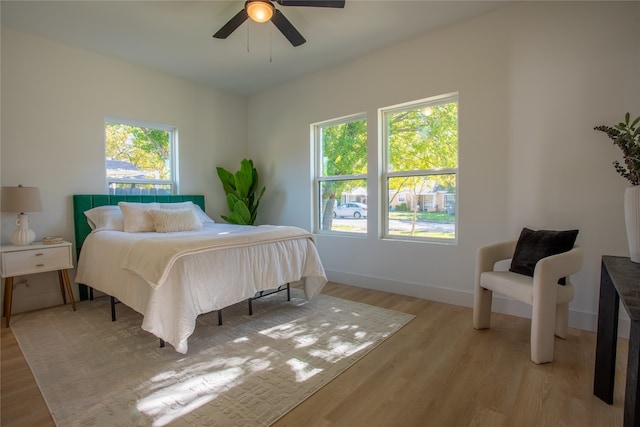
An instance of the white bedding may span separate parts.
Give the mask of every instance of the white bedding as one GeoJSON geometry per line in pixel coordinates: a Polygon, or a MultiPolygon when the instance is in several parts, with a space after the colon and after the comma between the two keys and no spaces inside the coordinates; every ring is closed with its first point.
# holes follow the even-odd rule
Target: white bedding
{"type": "Polygon", "coordinates": [[[256,292],[274,288],[287,283],[303,280],[305,295],[309,299],[318,294],[327,280],[311,234],[304,232],[298,238],[290,237],[285,239],[241,246],[225,245],[178,256],[164,275],[165,279],[154,287],[136,273],[123,268],[133,246],[142,239],[165,239],[179,236],[212,235],[238,232],[245,233],[248,226],[215,223],[206,225],[196,232],[158,233],[126,233],[121,231],[105,230],[93,231],[83,243],[75,280],[114,297],[144,316],[142,328],[173,345],[178,352],[186,353],[188,349],[187,339],[193,332],[198,315],[223,308],[254,296],[256,292]]]}

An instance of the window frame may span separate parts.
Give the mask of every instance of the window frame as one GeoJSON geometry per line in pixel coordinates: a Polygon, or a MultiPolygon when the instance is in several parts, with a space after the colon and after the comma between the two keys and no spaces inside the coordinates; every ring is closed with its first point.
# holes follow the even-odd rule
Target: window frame
{"type": "MultiPolygon", "coordinates": [[[[369,192],[368,185],[368,172],[363,174],[322,176],[323,170],[322,129],[329,127],[356,121],[365,121],[368,128],[367,114],[363,112],[311,124],[312,145],[315,154],[314,159],[313,172],[313,195],[314,199],[313,206],[313,225],[315,234],[349,236],[366,238],[369,232],[368,225],[364,233],[358,232],[327,230],[322,230],[322,222],[323,206],[321,198],[321,187],[323,182],[357,180],[363,180],[367,185],[367,201],[369,192]]],[[[367,163],[367,171],[369,171],[368,158],[368,154],[364,156],[367,163]]],[[[334,208],[340,205],[336,199],[334,208]]],[[[367,153],[368,151],[368,133],[367,135],[367,153]]]]}
{"type": "Polygon", "coordinates": [[[106,191],[109,192],[111,183],[120,184],[136,184],[159,185],[171,185],[170,194],[179,194],[178,179],[178,130],[176,126],[147,121],[115,116],[105,116],[103,128],[104,132],[105,152],[105,165],[106,167],[106,128],[107,124],[119,124],[168,132],[169,136],[169,155],[170,179],[166,180],[149,180],[143,179],[133,180],[129,179],[109,178],[105,167],[105,179],[106,191]]]}
{"type": "Polygon", "coordinates": [[[382,238],[396,241],[407,240],[417,242],[448,244],[457,244],[459,237],[459,225],[458,216],[460,152],[459,126],[460,122],[459,105],[459,92],[454,92],[378,109],[378,117],[380,132],[380,139],[379,144],[381,155],[380,193],[382,197],[379,206],[381,212],[382,238]],[[457,162],[457,168],[440,168],[396,171],[389,171],[389,145],[387,117],[388,115],[404,111],[408,111],[431,106],[445,104],[455,102],[458,106],[457,124],[458,138],[456,150],[457,162]],[[390,219],[389,208],[390,203],[389,196],[390,192],[389,183],[390,178],[444,175],[454,175],[456,184],[455,201],[455,234],[453,239],[429,237],[398,235],[392,235],[389,231],[389,223],[390,219]]]}

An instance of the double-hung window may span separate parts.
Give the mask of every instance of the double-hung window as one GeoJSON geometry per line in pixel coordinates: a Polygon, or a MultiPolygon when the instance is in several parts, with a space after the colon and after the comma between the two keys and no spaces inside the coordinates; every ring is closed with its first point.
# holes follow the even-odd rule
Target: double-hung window
{"type": "Polygon", "coordinates": [[[110,194],[123,194],[150,195],[173,194],[177,193],[177,129],[173,126],[132,120],[120,118],[106,117],[105,122],[105,166],[107,186],[110,194]]]}
{"type": "Polygon", "coordinates": [[[315,158],[316,228],[317,232],[357,233],[366,233],[368,208],[367,203],[367,124],[365,115],[357,115],[312,125],[316,154],[315,158]]]}
{"type": "Polygon", "coordinates": [[[457,223],[456,192],[458,177],[458,94],[445,95],[380,110],[382,130],[383,160],[382,194],[386,200],[384,237],[400,239],[445,241],[454,242],[457,238],[456,228],[457,223]]]}

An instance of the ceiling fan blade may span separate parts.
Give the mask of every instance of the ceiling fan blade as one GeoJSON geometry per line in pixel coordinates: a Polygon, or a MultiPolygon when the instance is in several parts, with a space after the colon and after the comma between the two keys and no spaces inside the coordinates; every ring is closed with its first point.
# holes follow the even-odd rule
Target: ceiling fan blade
{"type": "Polygon", "coordinates": [[[306,42],[305,38],[304,38],[284,15],[280,11],[276,9],[274,14],[271,19],[271,21],[281,32],[290,42],[294,46],[298,46],[306,42]]]}
{"type": "Polygon", "coordinates": [[[248,19],[248,15],[245,9],[243,9],[239,12],[232,18],[217,32],[213,36],[214,38],[225,39],[243,23],[248,19]]]}
{"type": "Polygon", "coordinates": [[[274,0],[279,4],[283,6],[301,6],[316,7],[339,8],[344,8],[345,0],[274,0]]]}

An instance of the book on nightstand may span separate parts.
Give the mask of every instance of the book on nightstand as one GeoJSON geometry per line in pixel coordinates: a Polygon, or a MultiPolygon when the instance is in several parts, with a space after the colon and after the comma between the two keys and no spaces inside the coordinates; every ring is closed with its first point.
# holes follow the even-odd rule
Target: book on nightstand
{"type": "Polygon", "coordinates": [[[62,236],[47,236],[42,239],[42,243],[45,244],[54,244],[61,243],[64,241],[63,240],[62,236]]]}

